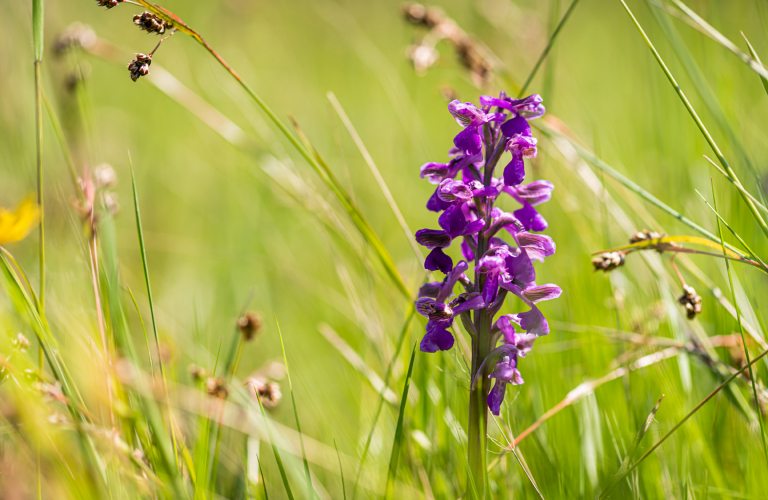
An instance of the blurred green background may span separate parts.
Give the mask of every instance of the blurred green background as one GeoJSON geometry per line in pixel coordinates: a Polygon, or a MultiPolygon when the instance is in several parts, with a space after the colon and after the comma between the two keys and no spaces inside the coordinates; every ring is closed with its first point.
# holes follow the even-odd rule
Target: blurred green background
{"type": "MultiPolygon", "coordinates": [[[[125,68],[133,53],[151,51],[158,38],[139,31],[130,20],[141,8],[126,3],[108,12],[89,1],[46,2],[43,85],[62,124],[78,170],[108,162],[117,171],[120,211],[115,218],[122,278],[146,305],[131,196],[128,149],[135,167],[161,339],[170,349],[171,378],[189,386],[188,363],[212,367],[219,344],[230,345],[235,320],[243,307],[261,311],[266,325],[256,342],[246,345],[237,375],[240,380],[281,355],[273,314],[281,323],[304,434],[358,460],[375,411],[378,392],[320,331],[331,327],[381,378],[394,351],[407,306],[332,195],[229,75],[193,39],[178,33],[157,50],[149,78],[132,83],[125,68]],[[164,74],[158,65],[239,126],[244,149],[236,147],[150,82],[164,74]],[[122,49],[113,62],[75,49],[57,57],[53,48],[59,35],[75,21],[91,26],[98,37],[122,49]],[[343,229],[334,232],[324,223],[336,217],[343,229]],[[73,70],[85,75],[73,85],[73,70]]],[[[428,161],[444,161],[458,127],[447,111],[447,90],[470,102],[503,89],[499,79],[478,91],[446,43],[438,45],[440,60],[423,75],[417,75],[405,53],[425,32],[401,19],[400,1],[168,1],[162,4],[199,32],[284,120],[291,114],[358,202],[414,292],[424,278],[421,267],[377,183],[325,94],[334,92],[374,160],[411,230],[436,226],[436,216],[423,208],[433,188],[418,176],[418,167],[428,161]]],[[[541,207],[559,251],[537,268],[539,283],[555,282],[565,290],[561,298],[541,306],[553,329],[520,364],[525,384],[507,391],[509,427],[517,435],[580,384],[598,378],[659,349],[610,339],[614,330],[687,341],[697,336],[731,335],[738,325],[717,298],[730,295],[723,261],[697,255],[689,259],[701,273],[681,265],[684,277],[703,297],[704,314],[689,323],[675,299],[681,292],[665,256],[631,254],[625,266],[609,275],[592,273],[590,253],[624,244],[634,230],[695,233],[539,134],[539,156],[528,169],[528,180],[547,179],[556,183],[552,201],[541,207]]],[[[610,165],[701,226],[717,234],[716,220],[695,190],[711,201],[710,176],[714,178],[721,214],[760,256],[768,246],[737,191],[701,157],[711,151],[618,1],[582,0],[528,91],[542,94],[546,108],[610,165]]],[[[640,449],[645,450],[723,380],[699,357],[682,353],[606,383],[550,419],[520,445],[520,452],[545,498],[594,497],[615,471],[645,417],[662,394],[667,395],[640,449]]],[[[661,447],[616,494],[628,498],[704,498],[707,484],[710,498],[762,498],[768,478],[754,415],[745,415],[732,393],[722,392],[661,447]]],[[[758,196],[766,172],[768,99],[757,75],[720,45],[679,20],[669,17],[723,109],[730,134],[707,106],[646,2],[633,0],[629,4],[746,187],[758,196]]],[[[449,414],[466,426],[467,377],[454,353],[417,354],[397,488],[401,498],[455,498],[464,491],[465,467],[449,414]]],[[[85,241],[72,205],[74,193],[54,130],[44,118],[44,147],[49,310],[57,337],[73,359],[88,359],[87,342],[98,340],[85,241]]],[[[0,205],[10,207],[35,190],[34,96],[30,2],[2,2],[0,40],[0,205]]],[[[524,82],[568,3],[563,0],[532,1],[436,1],[450,17],[500,58],[514,82],[524,82]]],[[[688,5],[745,51],[741,30],[766,59],[768,5],[761,1],[726,2],[695,0],[688,5]]],[[[373,498],[382,490],[399,406],[386,404],[366,468],[374,487],[358,492],[373,498]]],[[[765,279],[758,269],[734,264],[744,318],[762,335],[765,279]]],[[[497,498],[539,498],[514,455],[505,455],[490,477],[497,498]]],[[[219,492],[234,499],[243,436],[227,432],[219,492]]],[[[329,498],[343,498],[336,464],[318,460],[310,465],[329,498]]],[[[422,335],[423,323],[417,321],[395,367],[391,387],[399,400],[411,345],[422,335]]],[[[283,498],[279,477],[267,443],[260,443],[270,498],[283,498]]],[[[35,235],[9,248],[32,277],[36,275],[35,235]]],[[[275,421],[294,426],[285,380],[282,404],[270,412],[275,421]]],[[[715,350],[723,363],[740,367],[739,348],[715,350]]],[[[755,409],[747,384],[733,382],[742,398],[755,409]]],[[[300,490],[300,462],[289,460],[296,488],[300,490]]],[[[87,386],[95,374],[84,369],[74,375],[87,386]]],[[[130,318],[136,341],[143,341],[135,314],[130,318]]],[[[354,468],[344,472],[350,490],[354,468]]]]}

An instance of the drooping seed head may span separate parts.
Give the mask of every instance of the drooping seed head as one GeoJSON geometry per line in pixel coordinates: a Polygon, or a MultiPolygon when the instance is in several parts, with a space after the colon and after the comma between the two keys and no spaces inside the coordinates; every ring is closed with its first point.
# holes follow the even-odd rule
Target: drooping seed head
{"type": "Polygon", "coordinates": [[[623,265],[625,261],[625,254],[621,252],[606,252],[591,260],[594,267],[595,271],[609,272],[623,265]]]}
{"type": "Polygon", "coordinates": [[[683,295],[679,297],[678,301],[685,309],[687,318],[692,321],[696,316],[702,312],[702,299],[696,292],[694,288],[688,285],[683,285],[683,295]]]}
{"type": "Polygon", "coordinates": [[[221,399],[226,399],[228,395],[228,390],[226,386],[226,382],[224,378],[220,377],[209,377],[206,381],[206,389],[209,395],[221,399]]]}
{"type": "Polygon", "coordinates": [[[245,341],[249,341],[253,339],[257,333],[261,330],[262,325],[262,321],[259,315],[253,312],[248,311],[237,320],[237,326],[245,341]]]}
{"type": "Polygon", "coordinates": [[[119,5],[123,0],[96,0],[98,6],[102,7],[106,7],[106,9],[110,9],[119,5]]]}
{"type": "Polygon", "coordinates": [[[130,77],[135,83],[141,76],[145,76],[149,74],[149,67],[152,61],[152,56],[138,53],[134,59],[129,63],[128,68],[130,72],[130,77]]]}
{"type": "Polygon", "coordinates": [[[663,238],[666,234],[662,232],[653,232],[646,229],[641,230],[643,231],[639,231],[630,237],[629,243],[632,244],[637,243],[642,241],[658,239],[663,238]]]}
{"type": "Polygon", "coordinates": [[[135,15],[132,22],[143,30],[149,33],[164,34],[168,26],[166,22],[158,16],[150,12],[145,11],[144,13],[135,15]]]}

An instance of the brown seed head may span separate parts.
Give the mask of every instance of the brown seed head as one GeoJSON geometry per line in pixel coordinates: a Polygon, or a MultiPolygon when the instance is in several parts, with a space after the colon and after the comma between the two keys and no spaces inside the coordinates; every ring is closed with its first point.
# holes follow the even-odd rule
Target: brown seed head
{"type": "Polygon", "coordinates": [[[658,239],[663,238],[666,234],[662,232],[653,232],[646,229],[641,230],[643,231],[639,231],[630,237],[629,243],[632,244],[637,243],[642,241],[658,239]]]}
{"type": "Polygon", "coordinates": [[[149,33],[164,34],[168,26],[166,22],[155,14],[145,11],[144,13],[135,15],[133,19],[134,24],[140,27],[140,29],[149,33]]]}
{"type": "Polygon", "coordinates": [[[134,59],[129,63],[128,68],[130,72],[130,77],[135,83],[141,76],[145,76],[149,74],[149,67],[152,61],[151,55],[146,55],[139,52],[134,59]]]}
{"type": "Polygon", "coordinates": [[[204,368],[202,368],[194,364],[189,364],[188,370],[192,378],[195,382],[199,382],[209,377],[209,372],[204,368]]]}
{"type": "Polygon", "coordinates": [[[228,391],[226,387],[226,382],[224,378],[220,377],[209,377],[206,381],[206,389],[209,395],[222,399],[226,399],[228,395],[228,391]]]}
{"type": "Polygon", "coordinates": [[[592,259],[592,263],[594,267],[595,271],[600,271],[609,272],[623,265],[625,261],[625,254],[621,252],[606,252],[597,257],[592,259]]]}
{"type": "Polygon", "coordinates": [[[251,341],[260,330],[262,325],[262,321],[259,315],[253,312],[248,311],[237,320],[237,326],[245,341],[251,341]]]}
{"type": "Polygon", "coordinates": [[[96,0],[98,6],[105,7],[108,9],[110,9],[119,5],[123,0],[96,0]]]}
{"type": "Polygon", "coordinates": [[[694,288],[688,285],[684,285],[683,290],[683,295],[678,300],[681,305],[685,308],[687,318],[692,321],[696,316],[702,312],[702,299],[696,292],[694,288]]]}
{"type": "Polygon", "coordinates": [[[276,382],[265,382],[262,380],[254,378],[250,378],[246,380],[246,384],[251,388],[251,392],[254,397],[258,397],[265,408],[273,408],[278,405],[282,397],[282,395],[279,384],[276,382]]]}

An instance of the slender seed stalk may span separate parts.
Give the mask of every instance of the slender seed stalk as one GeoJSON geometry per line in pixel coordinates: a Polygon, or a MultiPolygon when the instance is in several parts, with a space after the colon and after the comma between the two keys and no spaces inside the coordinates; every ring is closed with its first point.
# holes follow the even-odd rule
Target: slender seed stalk
{"type": "MultiPolygon", "coordinates": [[[[763,425],[760,404],[757,394],[756,383],[750,361],[750,357],[745,338],[740,309],[736,296],[730,264],[726,258],[725,263],[728,274],[733,303],[736,311],[737,320],[744,350],[745,359],[749,368],[749,376],[751,383],[757,411],[757,416],[767,466],[768,464],[768,445],[766,441],[763,425]]],[[[721,240],[724,254],[726,250],[725,247],[721,221],[718,217],[718,229],[721,240]]],[[[717,214],[717,206],[713,179],[711,179],[714,209],[717,214]]]]}

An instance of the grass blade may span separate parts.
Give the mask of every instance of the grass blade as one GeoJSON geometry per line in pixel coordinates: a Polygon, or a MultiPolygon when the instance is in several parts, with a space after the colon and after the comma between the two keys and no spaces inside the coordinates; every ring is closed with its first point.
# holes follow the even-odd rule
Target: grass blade
{"type": "Polygon", "coordinates": [[[602,500],[609,497],[611,493],[620,482],[628,475],[630,471],[629,467],[640,443],[652,423],[664,396],[663,394],[646,419],[643,425],[639,430],[635,438],[622,462],[620,467],[616,474],[612,477],[609,483],[599,496],[599,500],[602,500]]]}
{"type": "MultiPolygon", "coordinates": [[[[743,32],[741,34],[745,41],[747,45],[749,51],[751,55],[760,66],[763,66],[761,61],[756,51],[743,32]]],[[[763,86],[768,94],[768,79],[764,76],[760,74],[760,79],[763,86]]]]}
{"type": "Polygon", "coordinates": [[[569,18],[579,1],[580,0],[573,0],[573,1],[564,15],[562,19],[553,32],[548,43],[525,82],[522,87],[517,97],[518,99],[522,98],[529,85],[537,72],[540,66],[546,58],[550,51],[559,33],[569,18]]]}
{"type": "Polygon", "coordinates": [[[395,352],[391,359],[384,378],[382,389],[379,394],[379,399],[376,411],[369,431],[360,462],[355,477],[352,498],[354,500],[362,471],[379,417],[385,400],[385,396],[392,370],[401,350],[415,316],[415,306],[412,302],[409,307],[409,311],[398,341],[395,352]]]}
{"type": "MultiPolygon", "coordinates": [[[[291,490],[283,463],[276,445],[268,419],[261,399],[257,397],[256,399],[259,405],[262,414],[269,438],[282,480],[284,486],[289,500],[295,500],[291,490]]],[[[265,493],[266,491],[266,485],[265,487],[265,493]]]]}
{"type": "Polygon", "coordinates": [[[313,490],[310,472],[306,456],[303,438],[302,436],[294,392],[292,388],[292,383],[283,338],[277,317],[275,314],[275,319],[279,335],[284,362],[286,370],[286,374],[288,381],[297,429],[299,436],[303,462],[306,478],[308,499],[313,499],[313,490]]]}
{"type": "Polygon", "coordinates": [[[754,71],[764,78],[768,78],[768,70],[758,61],[752,58],[742,51],[732,42],[723,35],[692,10],[679,0],[672,0],[672,2],[690,18],[706,34],[721,45],[730,51],[746,64],[754,71]]]}
{"type": "Polygon", "coordinates": [[[336,440],[334,438],[334,445],[336,449],[338,461],[339,461],[339,467],[342,485],[343,496],[344,500],[347,500],[345,485],[344,475],[343,468],[336,440]]]}
{"type": "MultiPolygon", "coordinates": [[[[620,0],[622,4],[657,61],[678,95],[712,150],[724,169],[734,181],[739,182],[735,173],[726,160],[719,148],[692,106],[679,85],[630,9],[624,0],[620,0]]],[[[768,226],[758,211],[752,200],[741,192],[743,198],[758,224],[766,237],[768,237],[768,226]]]]}
{"type": "MultiPolygon", "coordinates": [[[[154,304],[151,288],[148,267],[145,244],[141,219],[135,175],[130,153],[128,151],[129,164],[131,173],[131,177],[137,232],[142,264],[151,316],[154,337],[155,339],[157,352],[160,353],[160,346],[154,304]]],[[[163,387],[166,394],[168,415],[170,431],[173,445],[174,461],[178,470],[178,448],[174,431],[173,416],[170,401],[170,395],[168,391],[167,381],[162,357],[158,355],[158,362],[163,382],[163,387]]]]}
{"type": "MultiPolygon", "coordinates": [[[[757,413],[756,417],[758,421],[762,440],[763,448],[766,460],[766,465],[768,465],[768,446],[766,442],[761,413],[760,403],[757,394],[756,384],[752,368],[751,367],[749,353],[745,338],[744,329],[742,322],[740,308],[736,298],[736,292],[734,286],[731,268],[727,258],[725,263],[728,274],[733,303],[736,310],[737,318],[746,360],[749,367],[749,373],[755,401],[757,413]]],[[[723,250],[725,253],[725,247],[720,218],[718,217],[717,222],[723,250]]],[[[716,198],[714,186],[714,182],[711,178],[714,210],[717,210],[716,198]]]]}
{"type": "Polygon", "coordinates": [[[645,453],[641,456],[627,472],[628,475],[636,468],[666,440],[692,416],[711,399],[716,395],[725,387],[747,370],[758,361],[768,355],[768,350],[765,350],[751,361],[733,374],[718,386],[684,417],[645,453]]]}
{"type": "Polygon", "coordinates": [[[402,443],[403,425],[405,409],[407,405],[407,401],[417,344],[414,343],[411,356],[402,396],[391,456],[389,466],[385,493],[383,498],[386,500],[391,499],[394,492],[394,485],[400,454],[400,450],[402,443]]]}
{"type": "Polygon", "coordinates": [[[371,156],[353,125],[333,92],[328,92],[326,95],[359,150],[377,182],[382,192],[399,223],[417,258],[421,262],[424,258],[421,251],[414,238],[414,234],[409,228],[386,183],[380,173],[371,156]]]}

